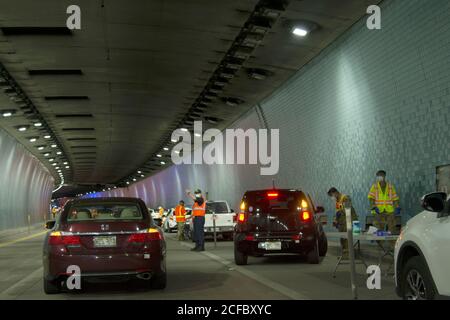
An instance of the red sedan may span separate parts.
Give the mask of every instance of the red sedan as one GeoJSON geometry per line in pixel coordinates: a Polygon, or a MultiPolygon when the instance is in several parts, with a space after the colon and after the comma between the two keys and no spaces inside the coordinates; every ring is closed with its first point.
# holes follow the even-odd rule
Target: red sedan
{"type": "Polygon", "coordinates": [[[74,276],[73,270],[80,270],[81,281],[92,278],[116,277],[130,279],[139,279],[146,282],[150,288],[163,289],[166,285],[166,246],[162,231],[153,221],[144,202],[140,199],[130,198],[96,198],[94,199],[79,199],[68,202],[56,221],[47,221],[47,228],[51,229],[45,240],[43,254],[44,276],[44,290],[47,294],[58,293],[65,285],[69,276],[74,276]]]}

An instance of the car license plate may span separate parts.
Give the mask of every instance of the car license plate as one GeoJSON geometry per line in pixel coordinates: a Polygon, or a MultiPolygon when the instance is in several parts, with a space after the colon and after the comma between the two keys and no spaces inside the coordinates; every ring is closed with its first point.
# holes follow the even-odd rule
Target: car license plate
{"type": "Polygon", "coordinates": [[[282,248],[282,243],[280,242],[262,242],[258,244],[258,246],[260,249],[271,250],[281,250],[282,248]]]}
{"type": "Polygon", "coordinates": [[[116,245],[116,236],[101,236],[97,237],[94,237],[93,239],[94,243],[94,247],[115,247],[116,245]]]}

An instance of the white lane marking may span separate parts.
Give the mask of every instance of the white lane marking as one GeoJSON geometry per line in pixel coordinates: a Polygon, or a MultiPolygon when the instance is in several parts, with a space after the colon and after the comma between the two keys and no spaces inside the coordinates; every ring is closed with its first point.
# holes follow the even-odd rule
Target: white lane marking
{"type": "MultiPolygon", "coordinates": [[[[236,271],[280,293],[292,299],[297,300],[311,300],[304,295],[300,293],[262,276],[256,273],[246,269],[244,267],[238,266],[228,260],[214,254],[204,251],[206,252],[199,252],[204,255],[205,255],[211,259],[216,261],[224,265],[229,268],[232,268],[236,271]]],[[[190,248],[194,246],[183,242],[180,242],[181,245],[190,248]]]]}
{"type": "Polygon", "coordinates": [[[17,298],[27,290],[30,288],[40,280],[42,280],[43,274],[43,267],[39,268],[27,276],[2,292],[0,294],[0,300],[15,299],[17,298]]]}

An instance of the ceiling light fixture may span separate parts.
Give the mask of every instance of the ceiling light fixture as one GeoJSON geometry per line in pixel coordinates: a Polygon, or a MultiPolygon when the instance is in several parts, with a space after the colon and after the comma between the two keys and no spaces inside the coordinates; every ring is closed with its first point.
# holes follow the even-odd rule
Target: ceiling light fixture
{"type": "Polygon", "coordinates": [[[42,125],[42,123],[41,122],[38,122],[34,123],[34,126],[37,127],[41,127],[42,125]]]}
{"type": "Polygon", "coordinates": [[[23,132],[27,130],[29,128],[26,126],[19,126],[18,129],[18,131],[23,132]]]}
{"type": "Polygon", "coordinates": [[[28,140],[32,143],[37,141],[37,138],[33,137],[28,140]]]}
{"type": "Polygon", "coordinates": [[[293,34],[297,36],[304,37],[309,34],[308,30],[307,30],[302,27],[295,27],[292,31],[293,34]]]}

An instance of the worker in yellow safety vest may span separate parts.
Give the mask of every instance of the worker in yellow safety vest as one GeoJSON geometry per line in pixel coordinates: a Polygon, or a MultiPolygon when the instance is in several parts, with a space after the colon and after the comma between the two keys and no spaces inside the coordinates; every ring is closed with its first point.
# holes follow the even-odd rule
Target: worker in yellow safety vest
{"type": "Polygon", "coordinates": [[[397,233],[396,227],[395,216],[400,214],[401,210],[399,203],[399,197],[393,184],[386,181],[386,173],[383,169],[376,173],[376,182],[372,185],[368,195],[368,198],[370,202],[371,211],[374,216],[374,226],[380,230],[385,231],[386,227],[393,234],[397,233]]]}
{"type": "Polygon", "coordinates": [[[190,251],[205,251],[204,242],[204,230],[205,220],[206,206],[206,202],[202,195],[201,190],[196,189],[193,196],[190,191],[187,191],[187,195],[193,199],[194,203],[192,207],[192,214],[194,233],[194,240],[196,244],[194,248],[190,251]]]}
{"type": "MultiPolygon", "coordinates": [[[[345,208],[351,208],[351,218],[353,222],[359,219],[354,208],[352,204],[350,196],[339,192],[334,186],[328,191],[328,195],[335,202],[336,206],[336,213],[335,218],[333,222],[333,226],[337,228],[339,232],[347,232],[346,215],[345,208]]],[[[342,256],[341,254],[342,259],[347,260],[349,256],[348,243],[348,239],[341,238],[340,241],[341,242],[342,256]]]]}
{"type": "Polygon", "coordinates": [[[186,220],[186,212],[185,205],[183,200],[179,201],[179,205],[176,206],[175,210],[175,214],[177,225],[178,240],[180,241],[184,241],[184,228],[186,220]]]}

